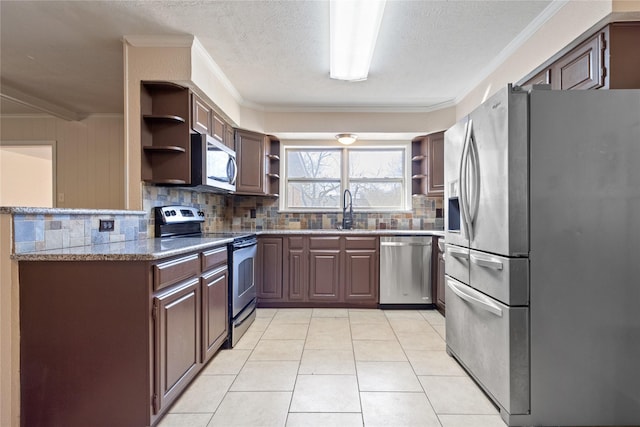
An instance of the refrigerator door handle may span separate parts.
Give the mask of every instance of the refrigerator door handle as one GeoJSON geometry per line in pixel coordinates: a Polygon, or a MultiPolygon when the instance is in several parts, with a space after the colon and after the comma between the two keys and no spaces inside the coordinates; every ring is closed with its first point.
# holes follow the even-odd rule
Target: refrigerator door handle
{"type": "Polygon", "coordinates": [[[503,270],[503,263],[498,259],[491,257],[487,257],[479,256],[475,254],[470,255],[471,262],[482,267],[485,267],[497,270],[503,270]]]}
{"type": "Polygon", "coordinates": [[[477,214],[479,205],[480,181],[480,169],[478,148],[473,132],[472,124],[470,121],[469,126],[469,154],[472,173],[473,184],[468,208],[469,212],[469,220],[471,228],[472,229],[470,239],[473,240],[473,227],[477,214]]]}
{"type": "Polygon", "coordinates": [[[467,260],[469,259],[469,255],[468,251],[460,249],[457,249],[449,247],[448,249],[447,247],[447,252],[452,256],[456,258],[467,260]]]}
{"type": "Polygon", "coordinates": [[[470,218],[468,208],[468,171],[469,147],[470,131],[472,122],[470,118],[467,122],[465,132],[465,136],[460,163],[459,172],[459,180],[460,196],[459,200],[460,204],[460,208],[464,225],[464,234],[467,239],[471,240],[470,229],[470,218]]]}
{"type": "Polygon", "coordinates": [[[471,304],[475,306],[491,313],[499,317],[502,317],[502,309],[497,305],[492,302],[485,297],[480,294],[476,295],[470,295],[468,291],[462,290],[452,279],[447,279],[447,285],[457,296],[471,304]]]}

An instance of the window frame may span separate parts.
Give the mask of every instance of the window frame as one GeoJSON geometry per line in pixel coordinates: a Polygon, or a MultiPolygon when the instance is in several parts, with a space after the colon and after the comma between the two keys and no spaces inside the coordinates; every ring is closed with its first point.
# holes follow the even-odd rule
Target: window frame
{"type": "Polygon", "coordinates": [[[280,158],[281,174],[280,185],[279,212],[294,213],[341,213],[343,209],[343,202],[342,197],[345,189],[349,187],[349,182],[358,182],[362,178],[349,179],[348,173],[349,151],[368,151],[401,150],[403,155],[404,171],[403,177],[390,180],[380,180],[380,182],[400,182],[404,187],[402,194],[400,206],[387,208],[378,207],[366,208],[354,206],[354,212],[373,213],[404,213],[412,211],[412,198],[411,191],[412,187],[411,166],[411,141],[383,141],[374,143],[358,142],[358,146],[347,146],[325,142],[290,141],[290,142],[281,141],[281,148],[282,152],[280,158]],[[331,181],[331,179],[297,178],[289,179],[287,159],[289,150],[302,150],[339,151],[341,155],[341,170],[339,180],[340,185],[339,200],[339,208],[324,208],[316,207],[308,208],[288,207],[289,195],[287,191],[289,181],[303,182],[331,181]]]}

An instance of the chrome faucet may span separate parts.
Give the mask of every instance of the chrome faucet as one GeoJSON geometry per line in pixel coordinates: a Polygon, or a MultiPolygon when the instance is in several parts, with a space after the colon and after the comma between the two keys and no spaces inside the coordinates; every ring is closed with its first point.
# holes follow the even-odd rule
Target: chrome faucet
{"type": "Polygon", "coordinates": [[[343,195],[343,210],[342,229],[353,229],[353,215],[352,196],[351,192],[346,188],[343,195]],[[349,210],[347,213],[347,194],[348,196],[348,206],[349,210]]]}

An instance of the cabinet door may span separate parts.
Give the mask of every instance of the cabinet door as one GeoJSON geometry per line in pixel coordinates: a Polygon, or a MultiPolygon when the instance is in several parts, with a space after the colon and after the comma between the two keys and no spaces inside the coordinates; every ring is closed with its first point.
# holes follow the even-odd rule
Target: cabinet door
{"type": "Polygon", "coordinates": [[[265,182],[264,164],[265,160],[264,149],[264,135],[252,132],[241,130],[236,130],[236,149],[238,161],[238,175],[236,185],[236,193],[255,194],[265,195],[265,191],[264,180],[265,182]]]}
{"type": "Polygon", "coordinates": [[[282,300],[283,296],[283,280],[282,270],[283,266],[282,259],[282,238],[264,238],[262,237],[258,239],[257,258],[258,258],[257,267],[257,293],[258,303],[262,300],[282,300]]]}
{"type": "Polygon", "coordinates": [[[284,298],[285,301],[301,301],[305,300],[306,291],[308,288],[308,237],[304,236],[294,236],[285,238],[284,251],[285,257],[283,265],[283,286],[286,292],[284,298]]]}
{"type": "Polygon", "coordinates": [[[328,251],[317,251],[311,250],[309,256],[310,273],[309,280],[309,292],[308,296],[310,301],[329,301],[336,302],[341,299],[339,278],[340,276],[340,250],[328,251]]]}
{"type": "Polygon", "coordinates": [[[234,129],[230,124],[226,123],[225,124],[225,131],[224,144],[230,148],[235,151],[234,129]]]}
{"type": "Polygon", "coordinates": [[[551,68],[546,68],[522,84],[521,86],[524,86],[538,84],[551,84],[551,68]]]}
{"type": "Polygon", "coordinates": [[[340,263],[341,257],[340,242],[341,238],[337,236],[328,236],[326,237],[309,237],[309,284],[308,297],[310,301],[330,301],[334,302],[339,301],[343,298],[340,291],[340,263]]]}
{"type": "Polygon", "coordinates": [[[439,132],[428,137],[428,180],[427,196],[444,196],[444,132],[439,132]]]}
{"type": "Polygon", "coordinates": [[[153,298],[154,334],[154,413],[167,406],[179,395],[197,373],[200,354],[201,337],[200,328],[201,295],[199,279],[194,278],[153,298]]]}
{"type": "Polygon", "coordinates": [[[345,255],[345,275],[344,279],[345,301],[364,301],[377,302],[379,285],[378,274],[379,269],[378,254],[377,250],[351,250],[347,249],[345,255]]]}
{"type": "Polygon", "coordinates": [[[552,82],[552,88],[565,90],[572,89],[596,89],[604,86],[603,56],[602,52],[604,44],[602,40],[602,34],[598,32],[595,36],[580,45],[565,55],[552,66],[553,81],[552,82]]]}
{"type": "Polygon", "coordinates": [[[222,118],[217,114],[214,111],[212,115],[211,126],[212,129],[211,134],[214,138],[220,142],[225,143],[225,130],[226,124],[222,118]]]}
{"type": "Polygon", "coordinates": [[[196,132],[203,134],[209,134],[210,132],[211,109],[200,98],[195,95],[192,95],[192,129],[196,132]]]}
{"type": "Polygon", "coordinates": [[[203,343],[202,350],[202,360],[205,364],[222,345],[227,338],[229,328],[228,305],[228,267],[225,265],[202,277],[202,336],[203,343]]]}

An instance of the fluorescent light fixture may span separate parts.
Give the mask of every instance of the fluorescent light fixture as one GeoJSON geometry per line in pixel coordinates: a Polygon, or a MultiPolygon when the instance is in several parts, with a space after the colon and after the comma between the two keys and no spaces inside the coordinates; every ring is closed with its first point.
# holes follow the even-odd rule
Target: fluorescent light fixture
{"type": "Polygon", "coordinates": [[[342,133],[336,135],[336,139],[342,144],[345,145],[349,145],[355,142],[357,138],[357,135],[353,134],[342,133]]]}
{"type": "Polygon", "coordinates": [[[330,0],[330,77],[334,79],[353,81],[366,80],[385,6],[386,0],[330,0]]]}

